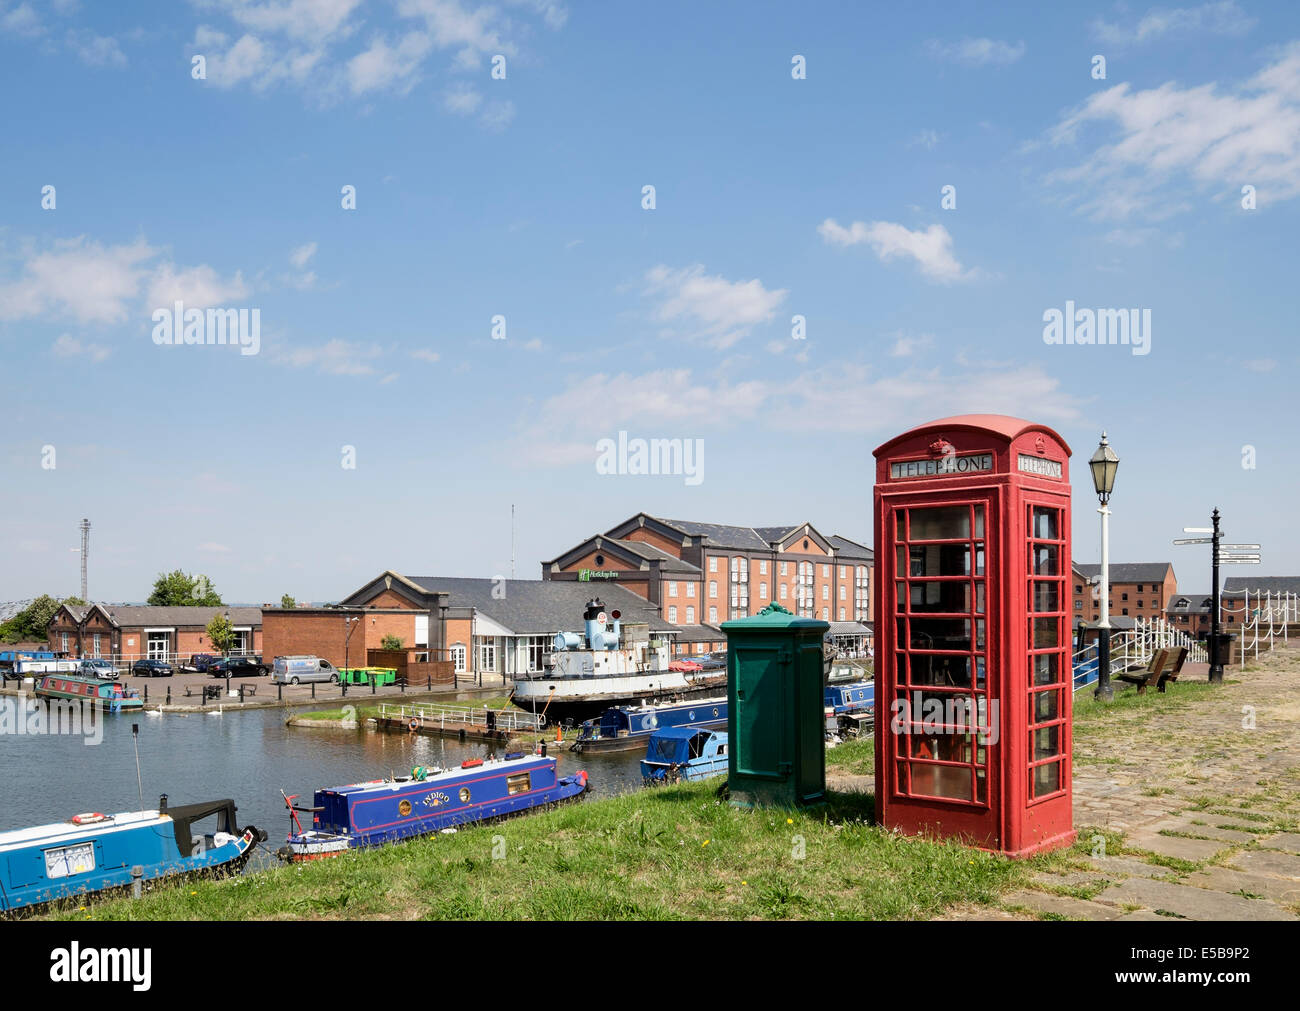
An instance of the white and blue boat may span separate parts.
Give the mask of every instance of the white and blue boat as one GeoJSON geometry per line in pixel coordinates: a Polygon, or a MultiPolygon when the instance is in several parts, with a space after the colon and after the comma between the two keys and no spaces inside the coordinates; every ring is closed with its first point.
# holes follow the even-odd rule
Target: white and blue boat
{"type": "Polygon", "coordinates": [[[450,771],[416,766],[410,776],[381,779],[315,791],[312,808],[294,806],[294,795],[284,797],[290,811],[291,831],[286,843],[276,854],[290,863],[333,856],[351,849],[376,846],[437,832],[480,821],[511,815],[583,796],[589,788],[586,771],[560,778],[555,757],[514,753],[499,759],[473,759],[450,771]],[[304,830],[295,812],[312,813],[312,829],[304,830]]]}
{"type": "Polygon", "coordinates": [[[824,688],[824,701],[828,732],[850,737],[871,732],[874,726],[874,681],[859,681],[854,683],[829,685],[824,688]]]}
{"type": "Polygon", "coordinates": [[[685,780],[699,780],[728,774],[727,733],[723,731],[685,727],[676,727],[657,731],[649,739],[645,758],[640,762],[643,779],[646,785],[672,784],[685,780]]]}
{"type": "Polygon", "coordinates": [[[30,911],[54,901],[78,898],[133,885],[133,868],[140,867],[144,883],[173,876],[210,872],[230,873],[241,869],[266,834],[251,826],[244,830],[237,827],[235,803],[228,799],[169,808],[164,794],[157,809],[108,815],[97,812],[76,815],[63,822],[0,833],[0,912],[30,911]],[[197,824],[211,818],[216,820],[209,831],[197,824]]]}
{"type": "Polygon", "coordinates": [[[580,725],[578,738],[569,749],[576,752],[618,751],[644,747],[645,743],[657,730],[678,727],[714,728],[727,726],[728,702],[724,695],[690,701],[650,705],[616,707],[605,710],[597,720],[587,721],[580,725]]]}

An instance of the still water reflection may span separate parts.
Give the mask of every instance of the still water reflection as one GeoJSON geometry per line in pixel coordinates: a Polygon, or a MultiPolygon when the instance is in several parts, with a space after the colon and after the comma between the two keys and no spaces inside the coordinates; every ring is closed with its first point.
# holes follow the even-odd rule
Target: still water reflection
{"type": "MultiPolygon", "coordinates": [[[[285,838],[288,818],[279,790],[309,802],[315,789],[410,772],[412,765],[451,767],[466,759],[495,754],[487,744],[364,730],[308,729],[285,726],[286,710],[266,709],[239,713],[109,717],[104,721],[101,744],[87,747],[82,736],[32,736],[0,733],[0,831],[60,821],[82,811],[121,812],[140,806],[130,725],[139,724],[139,757],[145,807],[154,808],[163,792],[174,805],[228,797],[236,801],[242,826],[252,824],[267,831],[271,848],[285,838]]],[[[603,755],[580,755],[552,749],[563,775],[585,768],[592,784],[592,796],[606,796],[642,788],[638,751],[603,755]]]]}

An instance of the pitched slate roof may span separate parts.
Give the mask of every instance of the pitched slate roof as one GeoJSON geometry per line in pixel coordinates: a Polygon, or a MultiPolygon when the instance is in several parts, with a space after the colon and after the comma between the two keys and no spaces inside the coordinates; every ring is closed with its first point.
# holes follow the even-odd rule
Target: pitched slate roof
{"type": "Polygon", "coordinates": [[[836,558],[857,559],[874,561],[874,552],[872,548],[866,546],[839,535],[831,535],[829,539],[836,550],[836,558]]]}
{"type": "MultiPolygon", "coordinates": [[[[161,627],[206,626],[217,613],[228,614],[231,624],[237,626],[262,624],[262,611],[260,607],[237,606],[169,606],[101,604],[97,606],[108,614],[113,623],[120,627],[161,627]]],[[[92,605],[64,605],[78,623],[84,620],[92,605]]]]}
{"type": "Polygon", "coordinates": [[[1288,576],[1284,577],[1273,576],[1269,577],[1233,577],[1224,579],[1222,593],[1240,596],[1248,589],[1253,596],[1257,591],[1277,593],[1293,593],[1300,594],[1300,576],[1288,576]]]}
{"type": "MultiPolygon", "coordinates": [[[[1110,563],[1109,568],[1109,580],[1112,585],[1123,583],[1161,583],[1172,566],[1171,562],[1140,562],[1138,563],[1110,563]]],[[[1073,567],[1082,575],[1088,578],[1100,577],[1101,568],[1099,564],[1082,564],[1076,563],[1073,567]]]]}
{"type": "Polygon", "coordinates": [[[1180,592],[1170,598],[1166,609],[1168,613],[1186,614],[1209,613],[1212,609],[1212,595],[1208,593],[1184,593],[1180,592]]]}
{"type": "Polygon", "coordinates": [[[617,544],[648,561],[660,561],[662,570],[696,573],[700,572],[700,568],[646,542],[605,537],[604,540],[617,544]]]}
{"type": "MultiPolygon", "coordinates": [[[[770,548],[770,542],[762,537],[754,528],[737,526],[703,523],[654,517],[661,522],[692,536],[703,536],[708,538],[711,546],[747,550],[765,550],[770,548]]],[[[792,528],[782,528],[787,531],[792,528]]]]}
{"type": "Polygon", "coordinates": [[[457,607],[471,607],[518,635],[553,635],[560,631],[573,631],[581,628],[586,604],[593,597],[601,600],[608,610],[619,609],[625,622],[647,622],[653,631],[669,631],[677,628],[660,617],[656,606],[644,598],[614,583],[599,583],[538,580],[495,580],[487,578],[420,576],[406,577],[429,592],[446,592],[450,594],[449,605],[457,607]]]}

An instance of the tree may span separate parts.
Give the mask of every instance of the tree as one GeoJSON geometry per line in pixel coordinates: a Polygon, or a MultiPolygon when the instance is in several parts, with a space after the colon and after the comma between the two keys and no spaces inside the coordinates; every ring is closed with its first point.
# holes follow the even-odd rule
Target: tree
{"type": "Polygon", "coordinates": [[[234,637],[233,627],[229,621],[221,612],[214,615],[206,628],[207,635],[214,649],[219,652],[224,653],[228,651],[233,643],[234,637]]]}
{"type": "Polygon", "coordinates": [[[88,602],[75,595],[64,598],[60,604],[76,606],[87,606],[88,602]]]}
{"type": "Polygon", "coordinates": [[[282,595],[280,606],[283,608],[289,609],[296,608],[297,604],[294,597],[286,593],[282,595]]]}
{"type": "Polygon", "coordinates": [[[389,634],[384,636],[381,642],[381,649],[388,650],[400,650],[404,648],[403,641],[399,636],[389,634]]]}
{"type": "Polygon", "coordinates": [[[223,601],[213,588],[209,579],[205,575],[191,576],[178,569],[168,574],[160,573],[146,603],[156,606],[223,606],[223,601]]]}
{"type": "Polygon", "coordinates": [[[48,625],[62,605],[58,600],[48,595],[41,595],[24,609],[0,625],[0,642],[13,643],[24,641],[45,641],[48,637],[48,625]]]}

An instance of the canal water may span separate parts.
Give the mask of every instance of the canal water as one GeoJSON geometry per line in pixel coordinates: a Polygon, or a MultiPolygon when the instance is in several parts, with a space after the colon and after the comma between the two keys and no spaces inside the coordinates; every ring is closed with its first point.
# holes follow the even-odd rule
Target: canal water
{"type": "MultiPolygon", "coordinates": [[[[491,757],[496,751],[485,743],[367,730],[286,727],[290,709],[260,709],[215,716],[201,713],[103,718],[101,743],[89,746],[82,735],[0,734],[0,831],[61,821],[86,810],[113,813],[138,809],[139,799],[131,726],[138,723],[140,768],[145,808],[155,808],[162,792],[172,805],[229,797],[236,800],[241,826],[252,824],[268,832],[271,849],[287,835],[288,815],[279,791],[300,796],[298,803],[309,807],[314,789],[409,773],[413,765],[452,767],[469,758],[491,757]]],[[[642,789],[639,765],[642,751],[581,756],[552,745],[549,753],[558,757],[562,776],[585,768],[595,797],[642,789]]]]}

